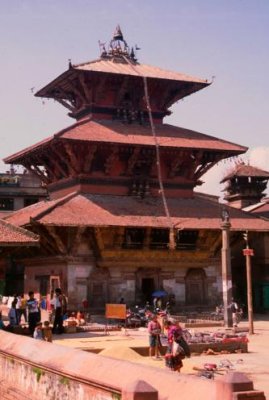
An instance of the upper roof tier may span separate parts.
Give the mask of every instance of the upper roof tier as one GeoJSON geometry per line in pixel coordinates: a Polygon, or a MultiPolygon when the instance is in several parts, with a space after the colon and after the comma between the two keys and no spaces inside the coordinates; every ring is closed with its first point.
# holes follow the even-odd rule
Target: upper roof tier
{"type": "Polygon", "coordinates": [[[107,51],[102,45],[101,57],[97,60],[75,65],[69,64],[69,69],[36,93],[38,97],[52,98],[64,105],[70,111],[69,116],[78,119],[88,114],[105,115],[109,118],[114,117],[119,109],[131,110],[138,113],[147,113],[147,106],[145,100],[145,79],[148,90],[154,119],[161,119],[170,113],[169,109],[173,103],[211,84],[206,80],[151,66],[138,63],[132,48],[130,51],[118,26],[107,51]]]}

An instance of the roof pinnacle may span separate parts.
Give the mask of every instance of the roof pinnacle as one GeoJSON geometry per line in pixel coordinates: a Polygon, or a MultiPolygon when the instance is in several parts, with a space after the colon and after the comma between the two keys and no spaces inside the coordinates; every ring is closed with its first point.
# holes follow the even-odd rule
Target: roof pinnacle
{"type": "MultiPolygon", "coordinates": [[[[124,39],[123,34],[121,30],[120,25],[118,24],[115,29],[113,36],[108,46],[108,48],[105,47],[105,43],[101,43],[99,40],[99,44],[101,52],[101,58],[106,59],[111,59],[119,61],[122,60],[122,62],[126,62],[126,58],[132,62],[136,62],[137,60],[135,56],[135,52],[133,48],[132,47],[131,51],[127,43],[124,39]]],[[[136,45],[136,50],[140,49],[139,48],[138,49],[136,45]]]]}
{"type": "Polygon", "coordinates": [[[124,41],[122,32],[119,23],[116,27],[115,31],[113,35],[113,40],[119,40],[124,41]]]}

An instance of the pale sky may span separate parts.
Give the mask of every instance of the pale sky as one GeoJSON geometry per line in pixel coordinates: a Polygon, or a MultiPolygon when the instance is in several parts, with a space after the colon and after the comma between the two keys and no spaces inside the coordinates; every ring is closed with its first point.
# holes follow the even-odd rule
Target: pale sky
{"type": "MultiPolygon", "coordinates": [[[[269,118],[268,101],[269,81],[267,76],[269,72],[269,0],[263,0],[107,0],[101,1],[89,0],[0,0],[0,46],[1,68],[0,93],[0,137],[1,141],[0,160],[49,136],[74,122],[67,114],[67,110],[52,100],[43,102],[32,94],[67,69],[69,58],[74,64],[95,59],[100,55],[98,41],[108,42],[111,38],[116,25],[120,24],[126,41],[131,46],[137,44],[141,49],[137,54],[140,62],[211,80],[215,76],[211,86],[178,102],[172,109],[173,113],[165,122],[194,130],[249,147],[249,152],[243,159],[261,168],[269,171],[269,140],[268,136],[269,118]]],[[[199,190],[218,195],[221,188],[218,183],[231,165],[223,162],[204,177],[205,183],[199,190]]],[[[9,168],[0,162],[1,172],[9,168]]]]}

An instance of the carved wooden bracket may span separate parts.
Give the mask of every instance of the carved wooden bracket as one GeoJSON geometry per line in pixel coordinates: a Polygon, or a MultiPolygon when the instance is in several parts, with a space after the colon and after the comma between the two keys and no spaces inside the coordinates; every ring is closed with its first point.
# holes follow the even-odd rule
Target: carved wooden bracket
{"type": "Polygon", "coordinates": [[[133,152],[128,161],[127,167],[126,171],[127,175],[132,175],[134,167],[140,156],[140,148],[136,147],[133,151],[133,152]]]}
{"type": "Polygon", "coordinates": [[[67,254],[67,250],[66,246],[63,241],[59,234],[58,232],[57,234],[56,228],[53,226],[46,226],[46,228],[50,235],[54,240],[59,253],[63,254],[67,254]]]}
{"type": "Polygon", "coordinates": [[[105,163],[105,174],[110,175],[112,167],[114,163],[118,158],[119,150],[118,145],[116,148],[115,146],[107,159],[105,163]]]}

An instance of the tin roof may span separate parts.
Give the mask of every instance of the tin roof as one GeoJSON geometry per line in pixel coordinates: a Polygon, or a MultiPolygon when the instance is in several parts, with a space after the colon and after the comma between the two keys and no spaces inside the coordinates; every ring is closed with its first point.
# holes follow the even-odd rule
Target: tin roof
{"type": "MultiPolygon", "coordinates": [[[[50,137],[38,143],[12,155],[3,159],[7,163],[19,163],[20,159],[35,151],[47,146],[55,139],[77,140],[98,143],[113,143],[129,145],[155,146],[155,141],[150,126],[145,126],[134,123],[132,124],[125,124],[115,121],[98,121],[87,119],[76,123],[64,129],[50,137]]],[[[167,124],[156,124],[155,128],[158,142],[160,147],[165,148],[180,148],[213,150],[227,152],[227,156],[238,154],[248,151],[246,147],[239,145],[191,130],[167,124]]]]}
{"type": "Polygon", "coordinates": [[[39,243],[39,237],[31,232],[17,226],[15,226],[1,219],[0,220],[0,247],[7,246],[37,246],[39,243]]]}
{"type": "MultiPolygon", "coordinates": [[[[14,224],[22,226],[30,223],[31,219],[45,225],[60,226],[64,227],[71,226],[82,226],[103,227],[118,226],[164,228],[169,228],[170,224],[165,214],[162,202],[160,198],[150,197],[142,200],[131,196],[100,195],[94,194],[83,194],[73,193],[61,199],[37,203],[24,209],[19,210],[7,218],[8,221],[14,224]]],[[[183,229],[206,229],[219,230],[221,222],[221,212],[223,204],[217,203],[216,200],[196,193],[193,198],[168,198],[167,202],[174,228],[183,229]]],[[[269,231],[269,221],[258,218],[249,213],[231,207],[225,206],[229,209],[231,224],[231,229],[237,231],[269,231]]]]}

